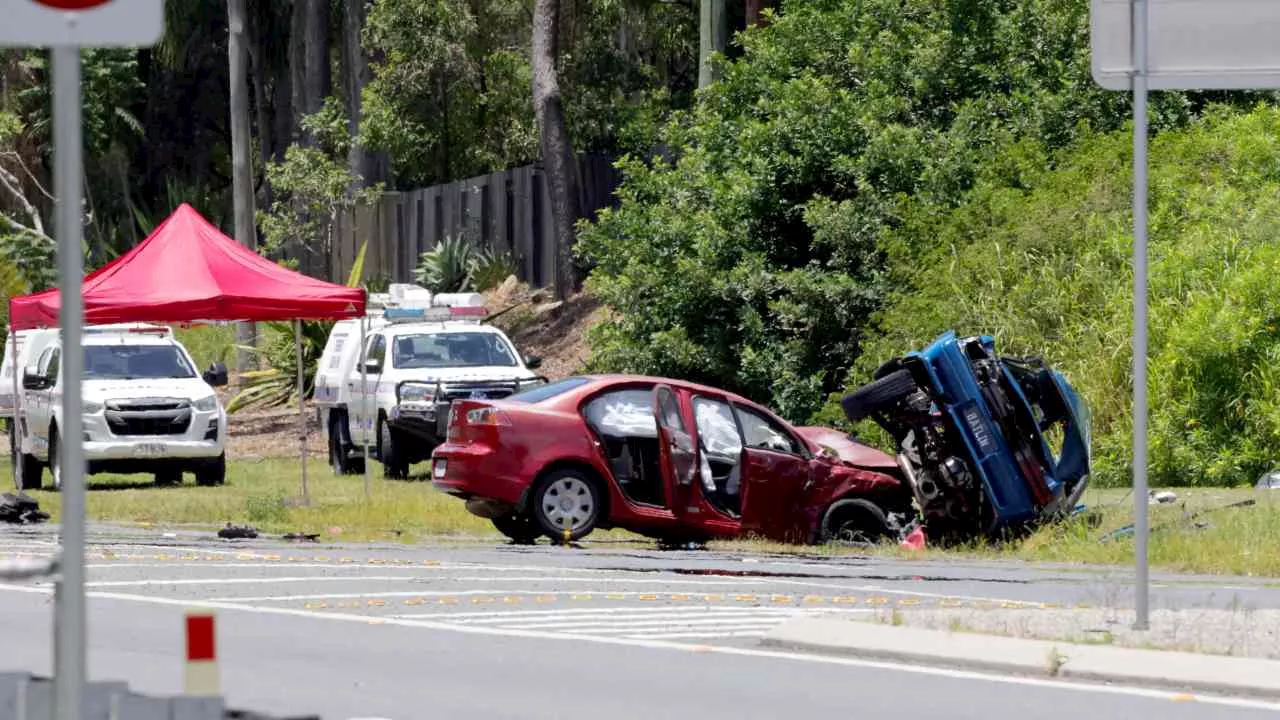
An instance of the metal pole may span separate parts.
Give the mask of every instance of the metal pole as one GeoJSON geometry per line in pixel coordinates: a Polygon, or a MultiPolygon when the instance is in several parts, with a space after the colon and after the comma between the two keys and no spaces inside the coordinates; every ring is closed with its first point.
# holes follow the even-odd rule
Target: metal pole
{"type": "Polygon", "coordinates": [[[360,414],[358,427],[361,433],[362,443],[364,487],[366,501],[371,498],[371,472],[368,436],[365,432],[364,425],[368,412],[367,395],[367,372],[365,355],[367,339],[367,309],[365,316],[361,316],[361,336],[360,343],[357,353],[357,359],[360,364],[361,377],[360,396],[360,414]]]}
{"type": "MultiPolygon", "coordinates": [[[[251,160],[251,142],[249,118],[247,51],[245,46],[246,0],[227,0],[228,23],[229,101],[231,140],[234,230],[236,241],[251,249],[257,247],[254,222],[254,196],[251,160]]],[[[242,320],[236,324],[239,345],[255,348],[258,344],[256,323],[242,320]]],[[[241,375],[252,367],[254,357],[249,351],[239,350],[235,369],[241,375]]]]}
{"type": "Polygon", "coordinates": [[[1148,70],[1147,56],[1148,34],[1147,0],[1133,0],[1134,52],[1134,133],[1133,144],[1134,182],[1133,205],[1134,227],[1133,307],[1134,311],[1133,360],[1133,468],[1135,527],[1136,580],[1134,630],[1146,630],[1149,626],[1148,519],[1147,444],[1148,401],[1147,394],[1148,319],[1147,314],[1148,236],[1147,120],[1148,70]]]}
{"type": "Polygon", "coordinates": [[[294,323],[297,370],[297,388],[299,408],[299,434],[302,480],[303,505],[309,505],[309,490],[307,472],[306,447],[307,433],[305,411],[304,382],[304,370],[302,336],[302,321],[298,318],[294,323]]]}
{"type": "Polygon", "coordinates": [[[19,434],[19,420],[21,404],[21,386],[19,378],[21,373],[18,367],[17,333],[12,326],[12,313],[10,313],[11,349],[13,376],[13,418],[10,430],[11,443],[16,451],[12,453],[15,482],[15,489],[23,490],[21,438],[19,434]]]}
{"type": "Polygon", "coordinates": [[[55,647],[56,717],[60,720],[77,720],[81,715],[86,666],[86,620],[84,586],[84,547],[85,499],[81,388],[84,361],[81,340],[84,309],[81,288],[83,272],[81,208],[82,198],[82,138],[80,50],[74,46],[55,46],[52,58],[55,172],[55,191],[57,202],[58,267],[62,345],[61,372],[63,382],[61,440],[57,445],[61,466],[61,587],[64,597],[57,609],[55,647]]]}

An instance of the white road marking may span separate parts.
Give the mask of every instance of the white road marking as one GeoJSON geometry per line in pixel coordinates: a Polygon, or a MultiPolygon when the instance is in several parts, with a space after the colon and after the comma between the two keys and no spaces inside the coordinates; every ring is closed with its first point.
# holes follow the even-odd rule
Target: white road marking
{"type": "Polygon", "coordinates": [[[746,637],[763,637],[767,631],[744,631],[740,632],[716,633],[694,632],[664,633],[650,633],[639,635],[623,635],[626,639],[643,640],[701,639],[716,639],[746,637]]]}
{"type": "Polygon", "coordinates": [[[578,622],[551,622],[504,624],[491,623],[490,626],[522,630],[572,630],[579,633],[592,634],[599,632],[635,632],[666,628],[685,628],[708,627],[735,628],[772,628],[786,621],[788,617],[778,617],[766,618],[748,617],[677,620],[670,619],[650,620],[601,620],[578,622]]]}
{"type": "Polygon", "coordinates": [[[542,618],[557,617],[572,618],[605,614],[629,613],[638,616],[680,613],[699,615],[709,612],[731,612],[741,614],[765,612],[784,613],[789,611],[784,608],[762,608],[727,606],[723,607],[700,605],[693,607],[667,606],[659,607],[640,607],[618,606],[595,608],[568,608],[552,610],[520,610],[488,612],[444,612],[420,614],[401,614],[394,617],[412,619],[439,618],[456,618],[460,621],[493,618],[542,618]]]}
{"type": "MultiPolygon", "coordinates": [[[[239,584],[259,584],[313,582],[353,582],[376,581],[402,581],[415,579],[402,576],[328,576],[319,575],[313,576],[278,577],[226,578],[190,578],[117,581],[100,581],[86,582],[86,587],[143,587],[161,585],[216,585],[239,584]]],[[[39,583],[43,587],[53,587],[52,583],[39,583]]]]}
{"type": "MultiPolygon", "coordinates": [[[[207,601],[202,601],[94,591],[85,593],[90,598],[144,603],[189,608],[199,608],[357,623],[409,627],[467,634],[547,640],[564,640],[630,647],[812,663],[874,669],[965,680],[1093,693],[1123,695],[1161,700],[1187,697],[1187,694],[1128,686],[998,675],[971,671],[787,651],[708,645],[694,645],[663,640],[624,638],[546,632],[533,630],[517,630],[394,618],[371,619],[365,615],[207,601]]],[[[1196,702],[1210,705],[1280,711],[1280,703],[1205,694],[1192,696],[1196,702]]],[[[48,588],[0,584],[0,590],[47,595],[52,594],[48,588]]]]}
{"type": "MultiPolygon", "coordinates": [[[[585,595],[620,596],[626,597],[666,595],[670,593],[658,593],[597,588],[568,591],[521,589],[505,589],[498,589],[395,591],[384,591],[360,593],[303,594],[248,597],[210,598],[210,601],[222,601],[242,603],[255,602],[280,602],[300,600],[338,600],[345,599],[452,596],[489,595],[527,595],[560,596],[585,595]]],[[[757,601],[764,602],[769,600],[769,594],[760,594],[757,601]]],[[[684,589],[683,594],[691,592],[684,589]]]]}

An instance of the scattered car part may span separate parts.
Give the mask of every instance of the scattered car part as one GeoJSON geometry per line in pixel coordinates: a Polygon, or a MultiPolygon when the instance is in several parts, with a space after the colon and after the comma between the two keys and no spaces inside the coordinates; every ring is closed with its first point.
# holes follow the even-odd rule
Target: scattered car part
{"type": "Polygon", "coordinates": [[[0,495],[0,522],[23,525],[40,523],[49,520],[50,515],[40,510],[38,501],[23,493],[14,494],[6,492],[0,495]]]}
{"type": "Polygon", "coordinates": [[[229,539],[239,539],[243,538],[250,539],[258,538],[258,531],[251,526],[234,526],[229,522],[225,527],[219,530],[217,534],[220,538],[229,539]]]}

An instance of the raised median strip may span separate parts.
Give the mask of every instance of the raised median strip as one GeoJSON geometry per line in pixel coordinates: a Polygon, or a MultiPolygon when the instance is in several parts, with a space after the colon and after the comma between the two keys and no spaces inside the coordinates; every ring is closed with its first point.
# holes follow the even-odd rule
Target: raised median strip
{"type": "Polygon", "coordinates": [[[1028,676],[1103,682],[1180,691],[1280,699],[1280,661],[1274,660],[1060,642],[884,624],[844,618],[821,616],[793,618],[763,635],[761,643],[768,646],[822,652],[910,664],[921,664],[1028,676]]]}

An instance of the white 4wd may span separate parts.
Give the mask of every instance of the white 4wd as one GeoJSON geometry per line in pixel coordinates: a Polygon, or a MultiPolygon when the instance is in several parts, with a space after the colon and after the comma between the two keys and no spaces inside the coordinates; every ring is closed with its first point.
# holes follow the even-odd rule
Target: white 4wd
{"type": "Polygon", "coordinates": [[[372,302],[385,307],[365,318],[366,339],[364,353],[359,352],[361,320],[344,320],[334,326],[318,365],[314,396],[336,474],[362,472],[365,446],[383,464],[385,477],[406,478],[411,464],[427,460],[446,434],[449,406],[458,398],[501,398],[546,381],[531,371],[541,363],[538,357],[523,358],[502,330],[479,323],[486,313],[481,296],[474,293],[432,295],[424,289],[409,285],[393,285],[389,295],[371,297],[372,302]]]}
{"type": "MultiPolygon", "coordinates": [[[[87,328],[83,337],[84,371],[82,386],[84,446],[87,473],[153,473],[158,484],[180,484],[183,472],[193,472],[199,485],[218,485],[224,483],[227,415],[212,388],[227,384],[227,369],[217,362],[201,376],[185,347],[163,326],[135,325],[87,328]]],[[[36,360],[24,368],[19,429],[23,489],[40,488],[43,468],[49,466],[55,488],[61,485],[57,445],[66,440],[59,433],[64,378],[59,371],[62,349],[59,331],[47,330],[28,337],[23,354],[36,360]]]]}

